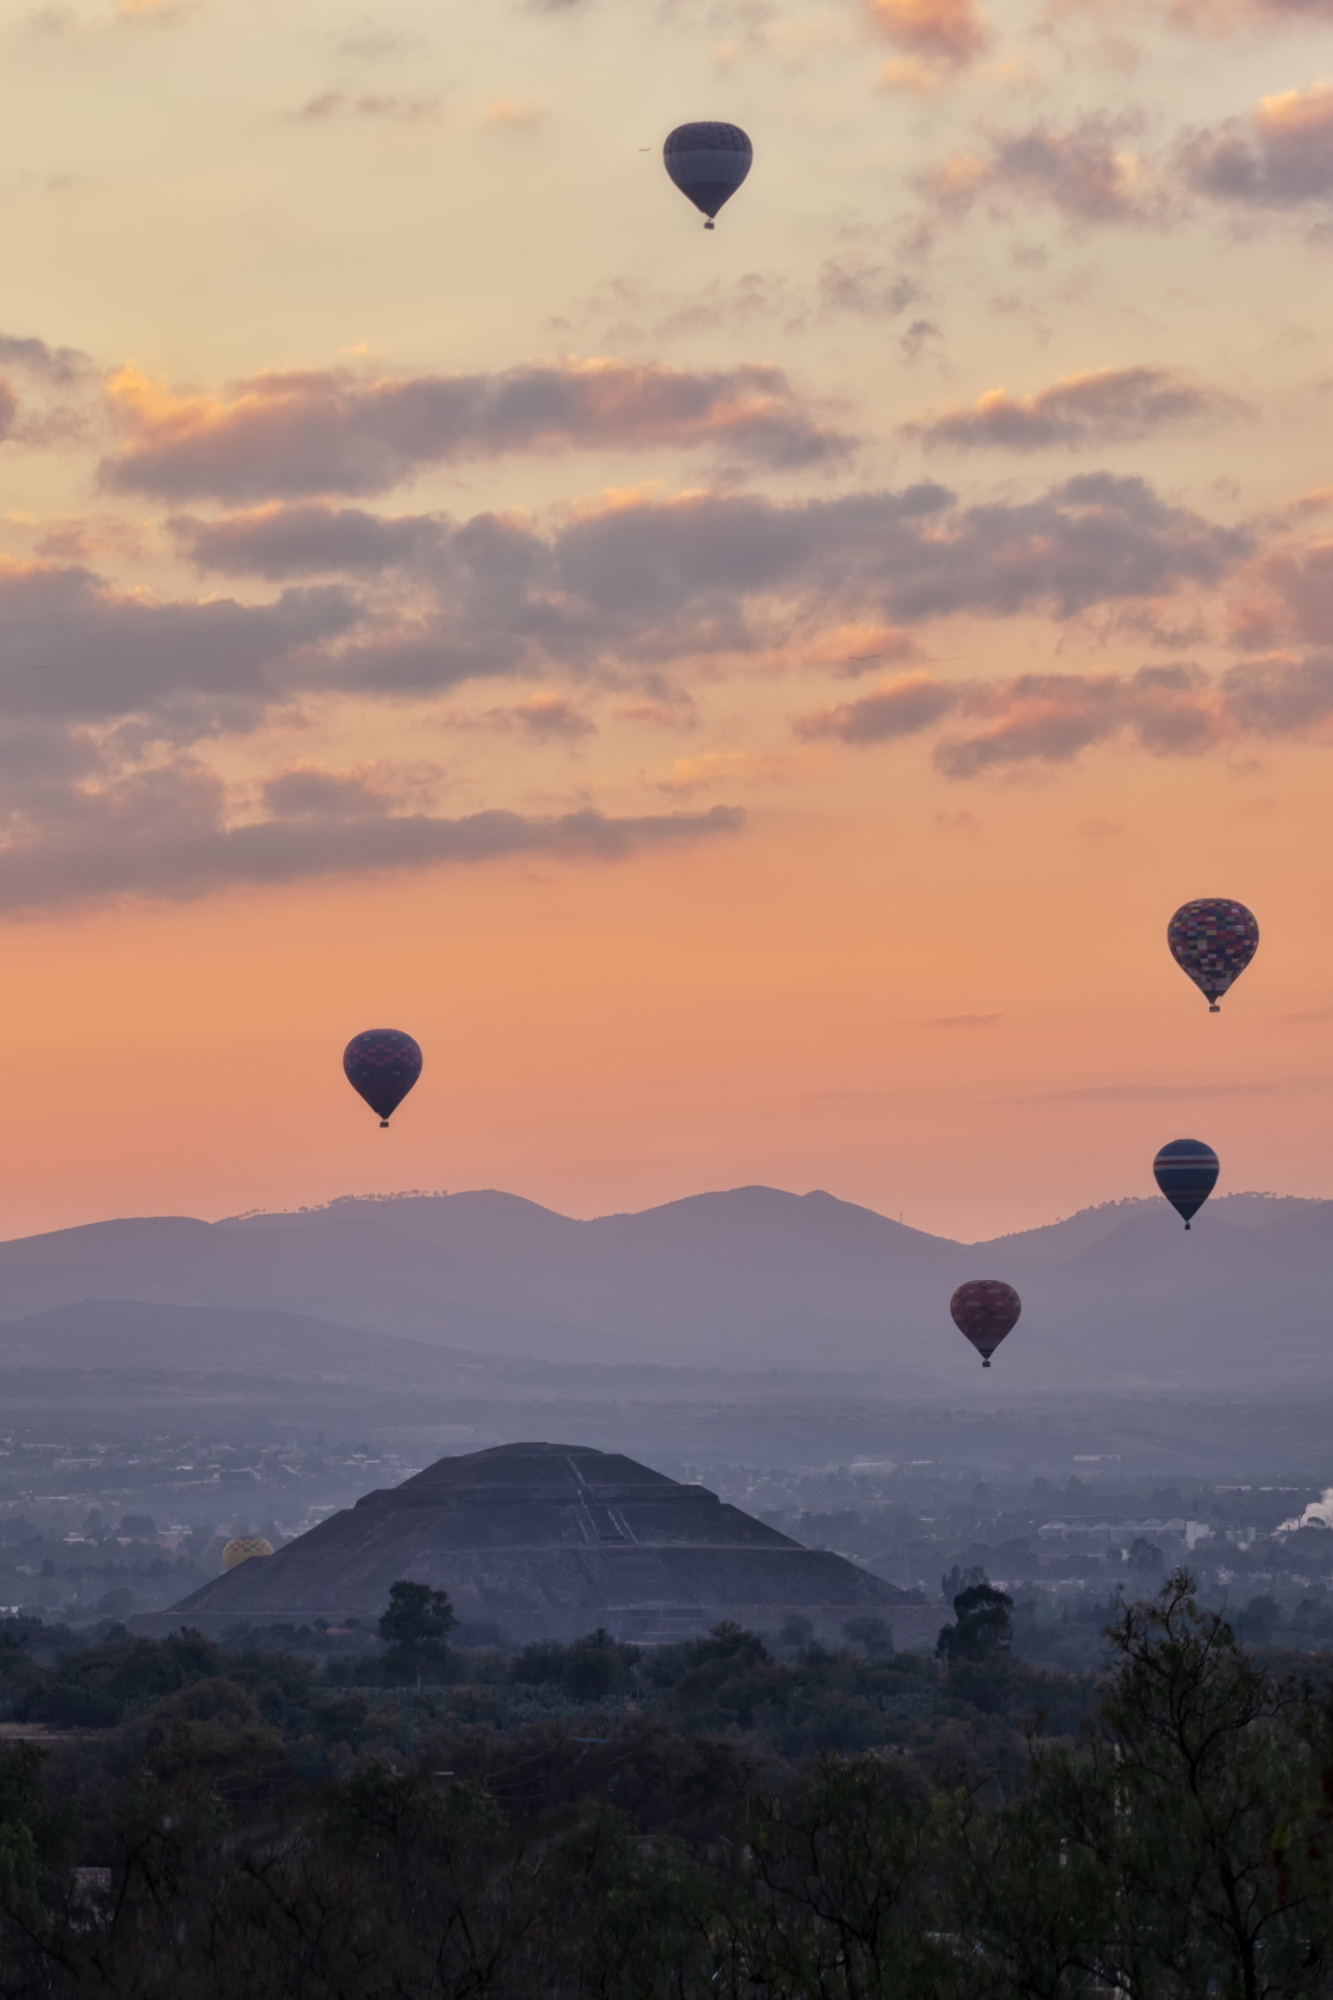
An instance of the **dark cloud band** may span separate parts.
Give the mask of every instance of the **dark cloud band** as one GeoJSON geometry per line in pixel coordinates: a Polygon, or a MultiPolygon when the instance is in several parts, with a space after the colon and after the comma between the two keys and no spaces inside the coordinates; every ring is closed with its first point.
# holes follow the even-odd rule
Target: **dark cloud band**
{"type": "Polygon", "coordinates": [[[110,488],[181,500],[205,498],[230,503],[330,494],[363,495],[390,490],[428,465],[493,457],[512,452],[709,447],[738,462],[793,469],[844,460],[856,442],[802,401],[779,368],[754,364],[708,373],[614,361],[523,366],[493,375],[365,378],[350,371],[299,371],[255,377],[240,384],[230,398],[163,399],[133,377],[120,378],[119,403],[131,440],[103,464],[101,478],[110,488]]]}
{"type": "Polygon", "coordinates": [[[742,809],[719,805],[707,811],[611,818],[591,808],[540,819],[497,809],[454,818],[385,810],[393,801],[352,794],[330,773],[331,784],[284,793],[281,780],[268,789],[271,806],[293,808],[241,826],[225,824],[226,794],[216,775],[186,760],[173,766],[135,774],[96,789],[63,790],[28,812],[0,850],[0,911],[14,912],[123,898],[192,899],[241,884],[276,885],[333,876],[414,869],[447,863],[474,864],[526,855],[616,861],[643,849],[684,844],[740,831],[745,821],[742,809]]]}

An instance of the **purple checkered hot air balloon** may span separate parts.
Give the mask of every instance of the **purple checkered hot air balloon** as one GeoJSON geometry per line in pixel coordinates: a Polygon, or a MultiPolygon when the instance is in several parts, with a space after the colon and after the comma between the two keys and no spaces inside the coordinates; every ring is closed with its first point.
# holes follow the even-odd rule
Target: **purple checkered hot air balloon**
{"type": "Polygon", "coordinates": [[[365,1031],[353,1037],[344,1051],[344,1071],[351,1085],[379,1117],[382,1127],[387,1127],[391,1115],[419,1078],[423,1065],[422,1051],[414,1039],[402,1031],[383,1029],[365,1031]]]}
{"type": "Polygon", "coordinates": [[[1256,918],[1243,904],[1223,897],[1190,901],[1177,910],[1168,925],[1168,943],[1176,961],[1210,1002],[1209,1012],[1220,1012],[1218,1001],[1250,963],[1260,941],[1256,918]]]}
{"type": "Polygon", "coordinates": [[[1021,1314],[1021,1300],[1013,1287],[999,1280],[973,1280],[960,1285],[951,1298],[950,1309],[956,1326],[981,1354],[984,1367],[990,1368],[992,1354],[1016,1324],[1021,1314]]]}
{"type": "Polygon", "coordinates": [[[753,151],[750,139],[740,127],[720,121],[703,121],[678,126],[668,135],[663,148],[664,165],[672,182],[706,216],[705,229],[713,230],[715,216],[745,180],[752,163],[753,151]]]}

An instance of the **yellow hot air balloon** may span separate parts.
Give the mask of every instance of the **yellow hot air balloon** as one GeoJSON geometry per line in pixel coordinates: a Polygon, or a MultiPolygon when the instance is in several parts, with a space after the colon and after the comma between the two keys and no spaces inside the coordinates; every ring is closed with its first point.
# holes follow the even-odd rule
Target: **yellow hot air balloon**
{"type": "Polygon", "coordinates": [[[271,1557],[274,1553],[273,1547],[265,1538],[256,1536],[243,1536],[230,1539],[223,1549],[223,1562],[225,1571],[231,1571],[247,1561],[258,1557],[271,1557]]]}

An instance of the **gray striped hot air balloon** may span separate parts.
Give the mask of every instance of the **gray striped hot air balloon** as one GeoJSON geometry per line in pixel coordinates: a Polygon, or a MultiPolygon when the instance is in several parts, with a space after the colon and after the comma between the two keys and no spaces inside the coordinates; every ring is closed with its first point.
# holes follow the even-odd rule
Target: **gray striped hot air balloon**
{"type": "Polygon", "coordinates": [[[705,228],[712,230],[716,214],[744,181],[752,165],[753,151],[750,139],[741,128],[725,122],[705,121],[680,125],[669,134],[664,145],[664,163],[670,179],[707,218],[705,228]]]}

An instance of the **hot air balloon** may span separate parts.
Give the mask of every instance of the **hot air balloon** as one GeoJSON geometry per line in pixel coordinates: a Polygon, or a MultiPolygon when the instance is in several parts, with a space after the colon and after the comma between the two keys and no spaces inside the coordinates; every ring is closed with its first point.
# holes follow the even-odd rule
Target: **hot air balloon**
{"type": "Polygon", "coordinates": [[[1191,1139],[1182,1139],[1164,1145],[1154,1159],[1153,1172],[1160,1191],[1183,1218],[1186,1230],[1190,1228],[1191,1219],[1212,1192],[1219,1174],[1219,1158],[1207,1144],[1191,1139]]]}
{"type": "Polygon", "coordinates": [[[1189,902],[1176,911],[1168,926],[1168,943],[1177,962],[1210,1002],[1210,1012],[1220,1012],[1218,1001],[1248,965],[1258,947],[1259,933],[1256,919],[1244,905],[1225,898],[1209,898],[1189,902]]]}
{"type": "Polygon", "coordinates": [[[422,1050],[410,1035],[396,1029],[368,1030],[355,1036],[347,1045],[343,1060],[345,1074],[355,1090],[380,1117],[381,1127],[387,1127],[390,1116],[418,1080],[423,1066],[422,1050]]]}
{"type": "Polygon", "coordinates": [[[669,134],[664,145],[664,164],[671,180],[707,218],[705,228],[712,231],[716,214],[746,179],[752,163],[753,151],[750,139],[741,128],[724,122],[706,121],[680,125],[669,134]]]}
{"type": "Polygon", "coordinates": [[[229,1571],[254,1558],[271,1557],[274,1553],[272,1545],[264,1537],[247,1536],[231,1538],[225,1545],[222,1554],[224,1569],[229,1571]]]}
{"type": "Polygon", "coordinates": [[[968,1281],[956,1290],[950,1302],[951,1313],[957,1327],[981,1353],[984,1367],[989,1368],[994,1351],[1016,1324],[1021,1314],[1021,1302],[1016,1291],[1006,1283],[994,1279],[968,1281]]]}

